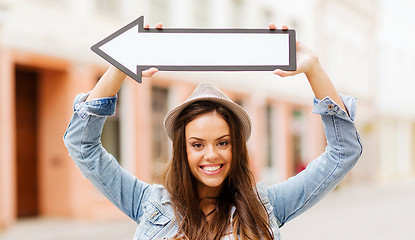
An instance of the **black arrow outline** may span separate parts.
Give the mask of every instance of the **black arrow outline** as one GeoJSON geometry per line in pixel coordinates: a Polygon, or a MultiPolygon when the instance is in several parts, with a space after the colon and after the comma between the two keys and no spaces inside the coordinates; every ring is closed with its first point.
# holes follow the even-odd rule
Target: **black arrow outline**
{"type": "Polygon", "coordinates": [[[108,36],[91,47],[91,50],[122,71],[131,77],[139,83],[143,82],[142,81],[141,71],[154,67],[160,70],[169,71],[271,71],[277,69],[292,71],[296,71],[296,41],[295,30],[291,29],[286,30],[274,29],[206,29],[186,28],[182,29],[174,28],[150,29],[144,29],[144,16],[140,16],[140,17],[108,36]],[[142,32],[144,33],[148,32],[157,33],[253,33],[276,34],[280,33],[289,34],[289,65],[210,65],[194,66],[182,65],[178,66],[170,65],[137,65],[137,72],[135,73],[131,71],[106,53],[99,49],[102,46],[137,25],[138,25],[138,33],[142,32]]]}

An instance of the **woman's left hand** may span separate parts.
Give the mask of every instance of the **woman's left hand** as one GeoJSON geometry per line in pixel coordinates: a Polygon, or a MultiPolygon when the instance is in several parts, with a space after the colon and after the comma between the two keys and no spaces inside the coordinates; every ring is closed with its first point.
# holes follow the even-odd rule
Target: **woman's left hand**
{"type": "MultiPolygon", "coordinates": [[[[316,98],[321,99],[329,97],[339,105],[343,110],[347,111],[344,105],[333,84],[327,74],[322,67],[316,54],[312,51],[306,46],[300,42],[296,42],[296,46],[297,68],[295,71],[286,71],[279,69],[274,70],[274,74],[278,75],[282,77],[293,76],[301,73],[305,74],[308,80],[316,98]]],[[[273,24],[269,24],[269,29],[276,29],[276,26],[273,24]]],[[[288,30],[288,26],[283,26],[281,30],[288,30]]]]}
{"type": "MultiPolygon", "coordinates": [[[[318,63],[318,58],[314,52],[312,51],[306,46],[300,42],[297,41],[296,44],[297,67],[295,71],[286,71],[279,69],[274,70],[274,74],[276,74],[282,77],[284,77],[296,75],[302,73],[308,74],[313,70],[313,66],[317,63],[318,63]]],[[[269,23],[269,29],[277,29],[275,25],[271,23],[270,25],[269,23]]],[[[283,25],[281,30],[288,30],[287,26],[283,25]]]]}

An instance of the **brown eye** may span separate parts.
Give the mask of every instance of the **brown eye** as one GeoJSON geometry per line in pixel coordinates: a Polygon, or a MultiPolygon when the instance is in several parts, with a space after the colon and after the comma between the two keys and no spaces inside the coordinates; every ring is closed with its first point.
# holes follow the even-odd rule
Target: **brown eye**
{"type": "Polygon", "coordinates": [[[229,143],[226,141],[222,141],[218,143],[219,146],[224,147],[228,145],[229,143]]]}
{"type": "Polygon", "coordinates": [[[203,147],[204,146],[200,143],[195,143],[191,145],[193,146],[191,147],[198,149],[203,147]]]}

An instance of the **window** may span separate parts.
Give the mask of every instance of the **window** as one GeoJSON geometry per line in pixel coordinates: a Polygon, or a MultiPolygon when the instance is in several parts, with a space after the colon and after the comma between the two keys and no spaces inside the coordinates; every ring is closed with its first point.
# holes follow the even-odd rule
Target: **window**
{"type": "Polygon", "coordinates": [[[116,0],[95,0],[96,2],[96,7],[98,12],[102,14],[105,14],[117,16],[121,14],[120,13],[121,7],[120,6],[122,1],[116,0]]]}
{"type": "MultiPolygon", "coordinates": [[[[121,103],[120,98],[121,91],[118,93],[118,97],[116,106],[115,115],[108,117],[103,128],[101,136],[101,142],[104,148],[115,157],[119,164],[122,164],[121,158],[120,131],[120,120],[119,116],[120,116],[119,112],[121,103]]],[[[101,76],[101,75],[96,78],[98,82],[101,76]]]]}
{"type": "Polygon", "coordinates": [[[275,23],[274,15],[273,11],[268,8],[264,8],[263,11],[263,15],[262,13],[263,19],[263,23],[266,24],[271,23],[275,23]]]}
{"type": "Polygon", "coordinates": [[[196,0],[195,3],[195,17],[196,25],[199,27],[207,27],[209,22],[208,15],[209,10],[208,5],[208,0],[196,0]]]}
{"type": "Polygon", "coordinates": [[[272,106],[268,104],[266,107],[266,134],[267,154],[267,166],[268,168],[272,168],[274,164],[273,165],[274,154],[274,150],[273,145],[274,147],[273,126],[274,123],[273,118],[273,110],[272,106]]]}
{"type": "Polygon", "coordinates": [[[167,23],[169,18],[169,11],[168,13],[169,5],[169,1],[167,0],[151,0],[150,3],[151,4],[150,6],[151,20],[153,21],[153,25],[156,23],[167,23]]]}
{"type": "Polygon", "coordinates": [[[415,122],[413,123],[412,124],[412,148],[411,146],[412,152],[412,173],[415,173],[415,122]]]}
{"type": "Polygon", "coordinates": [[[120,122],[119,115],[120,117],[119,111],[121,102],[120,101],[120,97],[121,91],[119,94],[118,92],[118,97],[115,114],[116,115],[108,117],[106,121],[102,132],[101,139],[102,144],[104,148],[116,158],[118,162],[122,165],[120,146],[120,122]]]}
{"type": "Polygon", "coordinates": [[[282,180],[286,174],[285,157],[285,143],[280,143],[281,139],[285,136],[284,130],[281,131],[283,123],[280,118],[282,115],[280,107],[277,103],[270,101],[265,105],[264,120],[264,134],[265,140],[264,144],[265,158],[265,162],[264,167],[262,171],[262,180],[268,184],[274,184],[282,180]]]}
{"type": "Polygon", "coordinates": [[[66,7],[68,3],[67,0],[39,0],[36,2],[45,4],[49,5],[62,7],[66,7]]]}
{"type": "Polygon", "coordinates": [[[293,141],[293,156],[294,172],[295,174],[301,172],[306,166],[306,165],[303,160],[304,150],[303,143],[304,139],[303,134],[304,136],[304,130],[305,120],[303,112],[300,110],[294,110],[293,113],[292,135],[293,141]]]}
{"type": "Polygon", "coordinates": [[[163,121],[168,109],[168,89],[154,86],[152,89],[152,127],[153,149],[153,154],[154,158],[153,165],[153,176],[155,176],[155,180],[157,181],[161,173],[160,171],[168,160],[169,142],[167,137],[165,133],[164,134],[163,121]]]}
{"type": "Polygon", "coordinates": [[[232,20],[234,28],[235,27],[241,27],[242,25],[243,13],[243,9],[244,1],[242,0],[232,0],[232,7],[233,15],[232,20]]]}

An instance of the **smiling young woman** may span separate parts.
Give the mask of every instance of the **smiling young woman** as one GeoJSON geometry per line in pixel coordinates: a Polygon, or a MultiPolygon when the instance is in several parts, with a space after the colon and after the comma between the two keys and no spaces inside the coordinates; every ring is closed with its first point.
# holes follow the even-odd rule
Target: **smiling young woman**
{"type": "Polygon", "coordinates": [[[257,239],[259,235],[264,239],[273,239],[269,225],[267,213],[255,189],[255,184],[252,173],[249,168],[248,155],[244,133],[250,128],[250,121],[239,116],[245,116],[245,111],[230,100],[227,96],[211,83],[201,83],[185,103],[167,114],[166,121],[166,132],[172,132],[173,142],[173,158],[165,175],[164,183],[169,193],[175,210],[176,216],[181,224],[178,236],[186,236],[190,239],[219,239],[226,235],[242,236],[247,239],[257,239]],[[175,125],[168,125],[169,121],[173,121],[175,125]],[[224,107],[224,101],[228,106],[228,108],[224,107]],[[232,108],[234,112],[227,109],[232,108]]]}
{"type": "MultiPolygon", "coordinates": [[[[244,109],[235,103],[212,83],[200,83],[186,101],[168,112],[164,121],[164,130],[173,143],[173,153],[164,176],[163,185],[144,183],[120,167],[117,161],[102,146],[100,139],[102,130],[106,117],[115,113],[116,95],[126,75],[113,67],[108,70],[90,93],[77,95],[74,104],[74,113],[64,137],[64,141],[70,155],[84,175],[114,204],[137,223],[137,230],[134,239],[280,239],[279,229],[287,222],[310,208],[325,196],[339,183],[355,164],[362,152],[362,147],[354,122],[356,110],[356,98],[339,95],[320,64],[316,55],[302,44],[297,43],[297,70],[293,72],[277,70],[274,73],[282,77],[305,73],[315,96],[313,113],[320,114],[323,122],[328,145],[325,152],[309,164],[305,170],[284,182],[269,186],[262,183],[256,183],[249,167],[249,157],[246,144],[251,134],[251,123],[250,118],[244,109]]],[[[143,76],[151,76],[158,71],[154,68],[143,72],[143,76]]],[[[271,29],[276,27],[270,24],[271,29]]]]}

